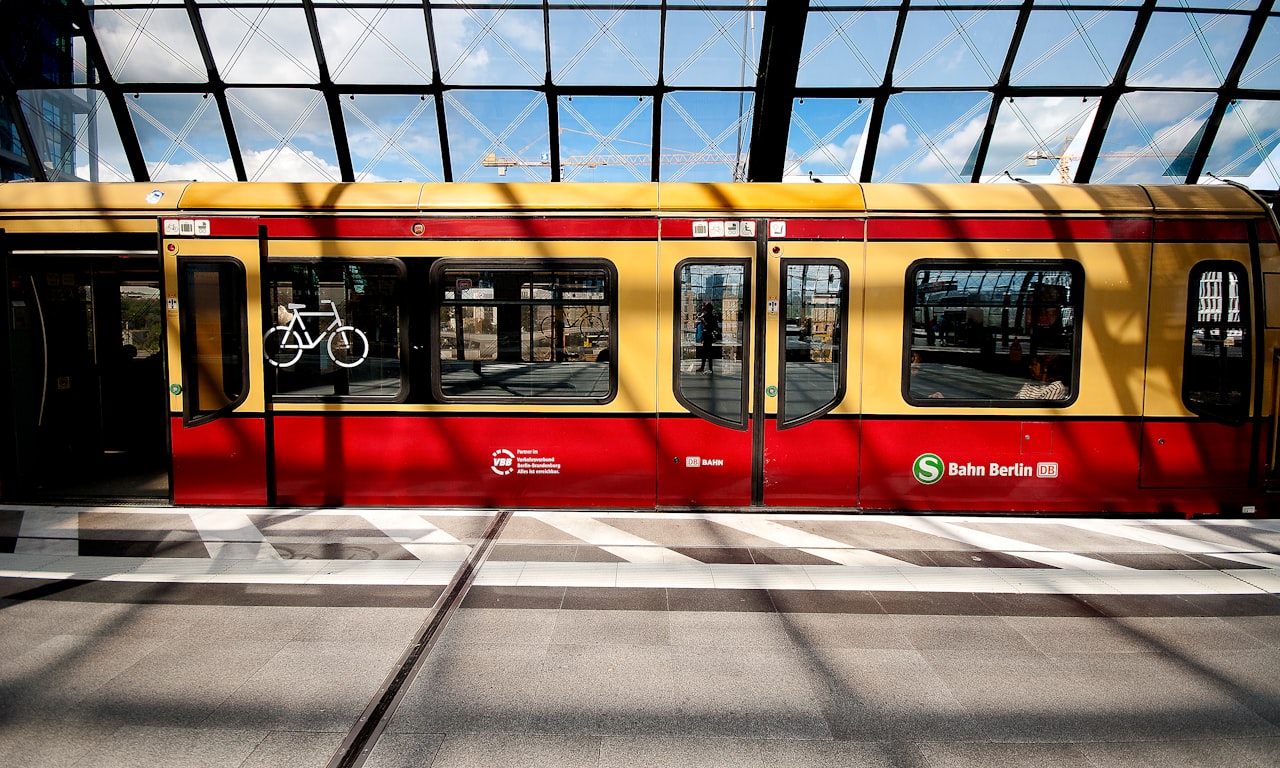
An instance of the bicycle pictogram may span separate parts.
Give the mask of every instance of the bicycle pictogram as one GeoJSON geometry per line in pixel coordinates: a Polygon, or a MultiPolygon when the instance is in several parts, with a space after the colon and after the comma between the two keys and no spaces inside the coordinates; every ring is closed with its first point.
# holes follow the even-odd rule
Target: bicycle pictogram
{"type": "Polygon", "coordinates": [[[289,303],[286,308],[293,314],[287,323],[273,327],[264,336],[264,351],[271,364],[278,367],[287,368],[297,363],[305,350],[314,349],[327,339],[326,349],[331,360],[340,367],[354,368],[365,360],[369,352],[369,346],[366,335],[354,326],[344,324],[333,301],[321,299],[319,304],[328,306],[328,310],[314,311],[302,311],[306,305],[298,303],[289,303]],[[327,326],[313,337],[303,318],[331,318],[327,326]]]}

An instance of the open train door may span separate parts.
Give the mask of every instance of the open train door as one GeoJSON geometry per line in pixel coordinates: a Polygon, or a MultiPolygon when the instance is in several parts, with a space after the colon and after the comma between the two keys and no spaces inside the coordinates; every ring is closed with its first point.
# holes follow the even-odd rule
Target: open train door
{"type": "Polygon", "coordinates": [[[170,419],[175,503],[262,505],[269,503],[267,428],[261,360],[262,317],[248,309],[260,292],[260,241],[242,219],[222,233],[220,220],[167,219],[163,222],[167,328],[170,345],[169,369],[170,419]]]}
{"type": "Polygon", "coordinates": [[[850,327],[850,296],[861,297],[851,282],[860,274],[863,222],[851,219],[825,221],[764,219],[664,219],[660,258],[660,344],[664,382],[658,426],[658,503],[662,506],[855,506],[857,502],[857,408],[846,401],[851,338],[859,337],[850,327]]]}
{"type": "MultiPolygon", "coordinates": [[[[1149,189],[1157,208],[1153,248],[1146,384],[1143,412],[1140,483],[1150,489],[1206,489],[1206,494],[1182,494],[1186,498],[1212,498],[1185,512],[1241,512],[1207,489],[1258,486],[1264,438],[1258,405],[1261,399],[1258,345],[1261,329],[1255,319],[1260,301],[1253,288],[1259,269],[1257,227],[1245,219],[1221,219],[1221,201],[1214,209],[1217,218],[1209,219],[1191,191],[1149,189]],[[1212,253],[1206,253],[1205,243],[1213,243],[1212,253]]],[[[1243,192],[1239,213],[1257,212],[1243,192]]]]}
{"type": "Polygon", "coordinates": [[[153,236],[102,234],[92,242],[67,234],[1,235],[8,313],[4,348],[8,364],[3,418],[11,435],[0,478],[6,500],[30,499],[45,502],[99,502],[167,500],[170,492],[166,438],[160,269],[153,236]]]}

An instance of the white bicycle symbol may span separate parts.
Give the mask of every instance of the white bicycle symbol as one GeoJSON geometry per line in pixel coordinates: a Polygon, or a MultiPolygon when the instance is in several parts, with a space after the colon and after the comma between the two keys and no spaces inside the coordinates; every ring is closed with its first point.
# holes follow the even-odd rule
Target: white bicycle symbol
{"type": "Polygon", "coordinates": [[[305,350],[313,349],[328,337],[327,352],[334,363],[345,368],[352,368],[361,364],[368,356],[369,346],[365,333],[352,326],[344,324],[332,300],[320,300],[321,305],[328,305],[328,311],[300,311],[307,305],[294,303],[286,305],[292,316],[288,323],[271,328],[264,336],[264,350],[271,364],[278,367],[289,367],[297,363],[305,350]],[[333,319],[314,339],[303,321],[303,317],[327,317],[333,319]]]}

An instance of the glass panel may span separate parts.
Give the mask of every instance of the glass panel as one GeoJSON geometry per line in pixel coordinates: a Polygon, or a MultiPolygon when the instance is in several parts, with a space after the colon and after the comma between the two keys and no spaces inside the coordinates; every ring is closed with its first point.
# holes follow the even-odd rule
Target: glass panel
{"type": "Polygon", "coordinates": [[[670,10],[667,15],[664,43],[663,79],[667,84],[698,87],[728,86],[751,87],[756,81],[756,63],[759,59],[763,18],[763,11],[713,11],[704,9],[697,11],[670,10]]]}
{"type": "Polygon", "coordinates": [[[885,111],[872,178],[872,182],[934,182],[963,183],[971,180],[977,144],[985,126],[990,105],[991,94],[974,92],[949,93],[905,93],[891,97],[885,111]]]}
{"type": "Polygon", "coordinates": [[[1280,80],[1280,16],[1270,16],[1265,24],[1241,76],[1240,86],[1244,88],[1276,88],[1275,84],[1280,80]]]}
{"type": "Polygon", "coordinates": [[[441,77],[445,85],[464,84],[530,85],[544,83],[546,70],[545,42],[542,11],[471,8],[436,8],[431,9],[435,42],[441,77]]]}
{"type": "Polygon", "coordinates": [[[315,53],[309,37],[304,31],[309,27],[301,6],[244,7],[202,7],[201,12],[213,57],[223,80],[229,83],[284,83],[315,84],[319,79],[315,53]]]}
{"type": "Polygon", "coordinates": [[[1221,85],[1238,52],[1250,18],[1245,15],[1226,15],[1196,14],[1179,12],[1154,12],[1136,55],[1126,82],[1135,86],[1159,86],[1175,84],[1179,87],[1216,87],[1221,85]]]}
{"type": "Polygon", "coordinates": [[[264,336],[264,351],[270,364],[268,375],[274,374],[276,395],[294,396],[396,397],[401,391],[401,271],[398,262],[363,260],[359,262],[330,260],[296,263],[271,261],[268,307],[274,307],[273,326],[264,336]]]}
{"type": "Polygon", "coordinates": [[[179,295],[183,357],[183,383],[184,421],[190,425],[210,420],[239,403],[247,391],[248,374],[243,352],[248,343],[245,328],[245,277],[240,264],[229,261],[201,262],[180,260],[179,266],[180,276],[179,295]]]}
{"type": "Polygon", "coordinates": [[[1038,9],[1032,12],[1015,60],[1011,83],[1020,86],[1045,85],[1107,85],[1113,80],[1117,66],[1132,35],[1136,13],[1098,10],[1076,10],[1054,11],[1038,9]]]}
{"type": "Polygon", "coordinates": [[[32,132],[37,152],[51,181],[78,180],[113,182],[134,180],[112,113],[105,96],[94,89],[19,91],[19,101],[32,132]]]}
{"type": "Polygon", "coordinates": [[[804,98],[794,102],[792,113],[792,128],[789,134],[787,158],[784,174],[787,178],[822,177],[827,181],[857,181],[861,173],[865,148],[863,138],[873,105],[873,100],[804,98]]]}
{"type": "Polygon", "coordinates": [[[1075,98],[1022,98],[1005,100],[1000,108],[982,174],[984,181],[1007,180],[1011,176],[1034,183],[1071,183],[1074,179],[1077,163],[1082,154],[1097,103],[1075,98]]]}
{"type": "Polygon", "coordinates": [[[223,127],[215,101],[200,94],[143,94],[126,99],[152,181],[187,180],[233,181],[236,177],[223,127]]]}
{"type": "Polygon", "coordinates": [[[151,8],[100,10],[92,14],[93,28],[102,47],[110,71],[117,82],[172,82],[187,83],[204,82],[208,79],[187,11],[182,8],[151,8]]]}
{"type": "Polygon", "coordinates": [[[677,396],[694,411],[720,423],[732,426],[745,426],[747,382],[744,369],[749,332],[749,314],[747,310],[747,263],[696,262],[683,264],[679,271],[677,337],[679,346],[675,387],[677,396]]]}
{"type": "Polygon", "coordinates": [[[577,97],[559,98],[562,179],[566,181],[649,181],[651,177],[652,106],[652,97],[577,97]]]}
{"type": "Polygon", "coordinates": [[[784,356],[779,420],[783,426],[791,425],[814,416],[835,404],[842,390],[844,294],[845,278],[843,267],[836,263],[788,263],[786,267],[786,286],[783,297],[783,316],[785,320],[783,332],[784,356]]]}
{"type": "Polygon", "coordinates": [[[663,103],[660,179],[664,181],[745,181],[747,149],[750,140],[753,94],[745,92],[674,92],[666,96],[663,103]]]}
{"type": "Polygon", "coordinates": [[[454,181],[550,181],[547,103],[543,94],[527,91],[474,91],[456,90],[444,94],[454,181]]]}
{"type": "Polygon", "coordinates": [[[248,181],[340,181],[341,176],[323,95],[318,92],[290,89],[230,89],[227,94],[243,157],[248,181]]]}
{"type": "Polygon", "coordinates": [[[1276,189],[1280,184],[1280,101],[1239,101],[1230,103],[1225,113],[1204,168],[1205,172],[1223,178],[1231,178],[1255,189],[1276,189]]]}
{"type": "Polygon", "coordinates": [[[440,393],[449,398],[502,399],[533,398],[599,402],[612,396],[612,355],[614,290],[612,273],[604,267],[477,267],[450,264],[436,274],[440,309],[438,333],[440,393]]]}
{"type": "Polygon", "coordinates": [[[350,150],[352,154],[355,181],[394,181],[443,182],[443,167],[434,97],[428,96],[348,94],[341,99],[350,150]]]}
{"type": "Polygon", "coordinates": [[[1247,274],[1242,265],[1226,262],[1207,262],[1193,270],[1189,282],[1188,334],[1183,377],[1183,399],[1188,409],[1195,413],[1230,421],[1239,421],[1247,416],[1250,395],[1251,343],[1248,326],[1249,309],[1247,294],[1241,289],[1247,282],[1247,274]]]}
{"type": "Polygon", "coordinates": [[[1213,94],[1166,92],[1134,92],[1121,97],[1109,125],[1091,181],[1095,183],[1184,183],[1189,166],[1201,140],[1201,130],[1215,102],[1213,94]]]}
{"type": "Polygon", "coordinates": [[[1078,386],[1073,377],[1073,356],[1076,349],[1081,298],[1078,288],[1083,282],[1076,270],[1053,266],[958,267],[945,263],[913,267],[907,278],[914,287],[907,306],[910,327],[907,399],[916,405],[939,404],[942,399],[963,401],[967,404],[1007,405],[1020,400],[1050,400],[1055,405],[1065,405],[1078,386]]]}
{"type": "Polygon", "coordinates": [[[895,10],[891,12],[832,13],[811,11],[806,22],[803,48],[797,80],[798,87],[845,87],[878,86],[883,82],[890,48],[896,28],[897,14],[895,10]]]}
{"type": "Polygon", "coordinates": [[[432,79],[424,13],[418,9],[358,8],[349,6],[341,8],[316,7],[317,23],[331,77],[335,83],[430,83],[432,79]]]}
{"type": "Polygon", "coordinates": [[[955,10],[935,11],[913,10],[908,13],[894,72],[894,84],[901,86],[989,86],[997,81],[1017,18],[1016,12],[983,10],[955,10]]]}
{"type": "Polygon", "coordinates": [[[550,10],[551,60],[553,80],[562,84],[655,85],[658,78],[659,12],[615,9],[590,9],[581,11],[550,10]]]}

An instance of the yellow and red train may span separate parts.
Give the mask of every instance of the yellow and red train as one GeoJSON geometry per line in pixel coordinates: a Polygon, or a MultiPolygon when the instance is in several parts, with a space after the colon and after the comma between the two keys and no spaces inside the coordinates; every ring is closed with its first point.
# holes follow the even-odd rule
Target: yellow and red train
{"type": "Polygon", "coordinates": [[[1280,253],[1274,216],[1255,195],[1230,186],[529,184],[289,184],[196,182],[151,184],[0,184],[0,247],[7,279],[4,499],[155,498],[181,505],[430,505],[626,508],[734,508],[1081,513],[1266,513],[1274,504],[1280,299],[1280,253]]]}

